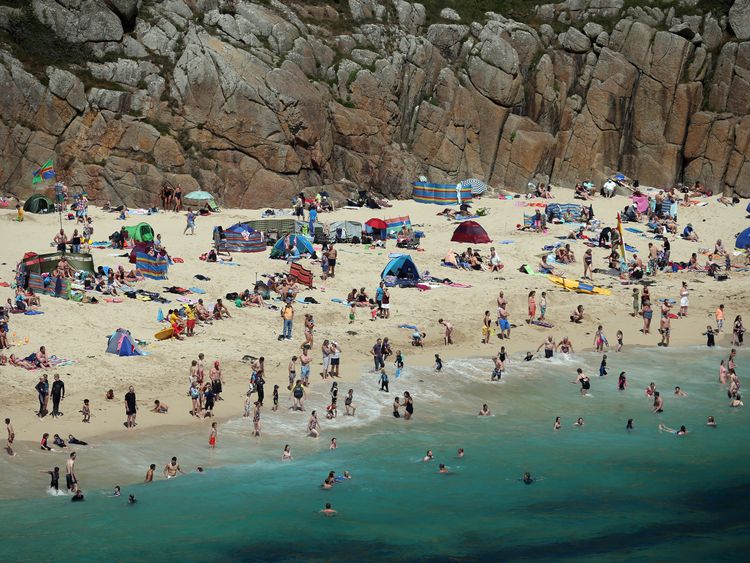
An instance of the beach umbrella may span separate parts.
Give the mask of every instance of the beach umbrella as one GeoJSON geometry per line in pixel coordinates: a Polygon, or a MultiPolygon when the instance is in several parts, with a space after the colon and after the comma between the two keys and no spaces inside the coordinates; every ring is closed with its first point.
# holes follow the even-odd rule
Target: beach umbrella
{"type": "Polygon", "coordinates": [[[208,192],[198,190],[200,191],[195,191],[191,192],[184,196],[185,199],[200,200],[213,200],[214,196],[208,192]]]}
{"type": "Polygon", "coordinates": [[[490,187],[484,182],[475,178],[470,178],[461,181],[460,183],[461,185],[470,187],[472,195],[480,195],[486,192],[490,187]]]}
{"type": "Polygon", "coordinates": [[[745,249],[750,248],[750,228],[746,228],[742,233],[740,233],[736,240],[735,247],[739,249],[745,249]]]}

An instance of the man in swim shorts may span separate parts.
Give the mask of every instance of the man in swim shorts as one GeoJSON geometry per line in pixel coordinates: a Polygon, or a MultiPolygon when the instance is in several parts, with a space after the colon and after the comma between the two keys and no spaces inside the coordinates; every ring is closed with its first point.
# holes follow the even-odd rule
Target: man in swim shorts
{"type": "Polygon", "coordinates": [[[66,463],[66,483],[67,489],[71,491],[75,491],[78,489],[77,480],[75,473],[74,467],[76,456],[76,452],[71,452],[68,459],[66,463]]]}
{"type": "Polygon", "coordinates": [[[170,462],[166,465],[163,472],[166,478],[169,479],[177,476],[177,473],[184,474],[181,469],[179,464],[177,462],[177,457],[172,457],[170,462]]]}

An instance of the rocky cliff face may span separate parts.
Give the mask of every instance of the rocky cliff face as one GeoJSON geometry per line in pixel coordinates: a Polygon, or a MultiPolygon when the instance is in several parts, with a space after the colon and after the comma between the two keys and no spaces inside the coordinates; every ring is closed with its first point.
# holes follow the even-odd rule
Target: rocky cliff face
{"type": "Polygon", "coordinates": [[[337,2],[256,0],[0,0],[0,187],[21,197],[31,192],[31,172],[50,157],[71,187],[83,187],[96,199],[138,205],[152,204],[163,181],[179,182],[186,191],[201,188],[214,192],[225,205],[254,207],[286,204],[293,193],[310,186],[342,185],[342,180],[392,196],[409,195],[409,182],[422,174],[437,182],[479,177],[496,187],[523,191],[529,179],[544,177],[564,186],[585,178],[597,181],[617,169],[649,186],[701,180],[715,190],[750,197],[750,0],[697,2],[689,0],[654,0],[635,7],[632,0],[567,0],[559,5],[530,2],[523,23],[489,11],[474,22],[463,19],[460,0],[430,0],[426,6],[401,0],[341,0],[337,2]]]}

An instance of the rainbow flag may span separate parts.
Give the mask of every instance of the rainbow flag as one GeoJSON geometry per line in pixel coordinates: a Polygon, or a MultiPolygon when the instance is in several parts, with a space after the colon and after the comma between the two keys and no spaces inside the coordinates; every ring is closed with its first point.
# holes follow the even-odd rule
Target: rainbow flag
{"type": "Polygon", "coordinates": [[[50,159],[40,168],[33,173],[33,178],[32,183],[35,184],[40,183],[44,180],[47,180],[56,177],[53,160],[50,159]]]}

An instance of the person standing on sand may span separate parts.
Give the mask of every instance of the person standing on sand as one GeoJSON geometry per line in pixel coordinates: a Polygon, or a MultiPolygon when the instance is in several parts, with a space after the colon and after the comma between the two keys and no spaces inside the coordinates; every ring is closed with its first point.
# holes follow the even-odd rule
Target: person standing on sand
{"type": "Polygon", "coordinates": [[[544,290],[541,294],[541,297],[539,301],[539,306],[540,314],[538,320],[541,322],[545,321],[546,310],[547,308],[546,292],[544,290]]]}
{"type": "Polygon", "coordinates": [[[689,293],[686,281],[682,281],[682,286],[680,290],[680,309],[678,315],[680,317],[686,317],[688,309],[689,303],[688,297],[689,293]]]}
{"type": "Polygon", "coordinates": [[[374,363],[374,371],[384,368],[384,361],[382,353],[382,339],[378,338],[371,351],[373,357],[374,363]]]}
{"type": "Polygon", "coordinates": [[[6,451],[11,457],[16,455],[12,447],[15,437],[15,433],[12,425],[11,424],[11,418],[5,418],[5,421],[7,433],[7,438],[6,451]]]}
{"type": "MultiPolygon", "coordinates": [[[[499,336],[500,339],[510,339],[511,327],[509,320],[508,321],[509,313],[507,307],[507,302],[503,300],[503,305],[499,305],[497,310],[498,320],[498,324],[500,329],[499,336]]],[[[498,302],[500,302],[500,298],[498,298],[498,302]]]]}
{"type": "Polygon", "coordinates": [[[671,328],[670,309],[669,301],[664,300],[661,306],[661,315],[659,331],[661,335],[661,341],[657,345],[667,347],[669,346],[671,328]]]}
{"type": "Polygon", "coordinates": [[[51,389],[51,394],[53,403],[53,407],[51,415],[55,418],[62,415],[64,413],[59,412],[59,408],[61,400],[63,400],[65,396],[65,389],[64,382],[60,378],[59,374],[55,374],[53,383],[51,389]]]}
{"type": "Polygon", "coordinates": [[[632,305],[633,311],[631,314],[631,316],[635,317],[639,315],[641,309],[641,305],[639,289],[637,288],[633,288],[632,295],[632,305]]]}
{"type": "Polygon", "coordinates": [[[133,385],[129,386],[128,394],[127,392],[124,398],[126,414],[127,418],[125,425],[128,428],[134,428],[136,425],[135,419],[136,421],[137,407],[136,396],[133,385]]]}
{"type": "Polygon", "coordinates": [[[48,390],[49,388],[46,375],[44,375],[39,377],[39,382],[36,384],[35,389],[38,394],[39,406],[39,410],[37,414],[39,418],[43,418],[47,414],[46,411],[45,406],[48,400],[48,390]]]}
{"type": "Polygon", "coordinates": [[[337,260],[337,251],[332,243],[330,243],[328,248],[329,272],[329,277],[335,278],[335,271],[337,260]]]}
{"type": "Polygon", "coordinates": [[[291,303],[287,302],[284,306],[281,312],[281,316],[283,320],[282,339],[291,340],[292,338],[293,321],[294,315],[294,310],[291,303]]]}
{"type": "Polygon", "coordinates": [[[482,338],[481,342],[487,344],[485,343],[489,343],[492,334],[491,327],[492,323],[491,320],[490,311],[486,309],[483,320],[482,334],[482,338]]]}
{"type": "Polygon", "coordinates": [[[529,318],[527,322],[530,323],[534,321],[535,319],[537,306],[535,297],[536,293],[533,289],[528,295],[528,312],[529,318]]]}
{"type": "Polygon", "coordinates": [[[331,366],[330,377],[340,377],[339,372],[340,366],[341,348],[336,341],[331,341],[331,366]]]}
{"type": "Polygon", "coordinates": [[[588,248],[584,254],[583,261],[584,269],[582,279],[588,279],[593,281],[593,277],[592,266],[593,260],[592,249],[588,248]]]}
{"type": "Polygon", "coordinates": [[[452,335],[454,328],[450,322],[440,318],[438,322],[440,324],[445,328],[444,339],[444,345],[453,345],[452,335]]]}
{"type": "Polygon", "coordinates": [[[309,346],[305,344],[302,348],[301,354],[299,358],[300,362],[300,378],[305,387],[309,386],[310,367],[312,359],[309,353],[309,346]]]}

